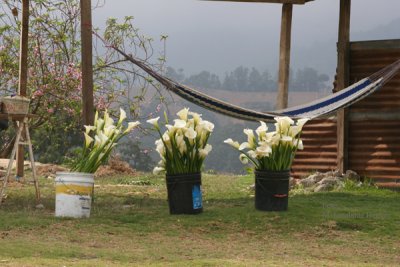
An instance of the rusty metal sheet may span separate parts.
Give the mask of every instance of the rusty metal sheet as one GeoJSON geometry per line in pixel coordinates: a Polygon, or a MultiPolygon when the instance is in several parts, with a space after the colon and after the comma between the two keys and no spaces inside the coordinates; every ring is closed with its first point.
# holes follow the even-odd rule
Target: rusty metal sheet
{"type": "Polygon", "coordinates": [[[319,120],[314,120],[307,123],[304,127],[302,137],[304,145],[304,150],[298,151],[292,167],[292,176],[296,178],[302,178],[316,171],[325,172],[335,170],[337,165],[336,126],[336,121],[332,119],[321,119],[319,120]]]}
{"type": "MultiPolygon", "coordinates": [[[[398,74],[378,91],[359,102],[349,108],[350,117],[348,143],[349,168],[366,177],[371,178],[382,187],[400,188],[400,74],[398,74]]],[[[350,65],[350,81],[356,81],[375,72],[400,58],[400,40],[357,42],[351,44],[350,65]]]]}

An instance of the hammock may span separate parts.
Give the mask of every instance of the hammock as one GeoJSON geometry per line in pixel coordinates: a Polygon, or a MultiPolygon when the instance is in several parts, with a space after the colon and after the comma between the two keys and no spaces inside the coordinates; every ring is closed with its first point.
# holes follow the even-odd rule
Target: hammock
{"type": "Polygon", "coordinates": [[[307,104],[276,111],[266,112],[260,112],[240,107],[217,99],[200,92],[185,85],[176,82],[154,71],[144,62],[136,59],[122,51],[116,47],[112,47],[129,61],[133,63],[142,69],[163,85],[170,91],[186,100],[204,108],[232,117],[244,120],[272,122],[276,116],[288,116],[295,119],[302,118],[307,118],[311,119],[329,115],[342,108],[347,107],[371,94],[375,92],[396,74],[400,68],[400,59],[368,77],[363,79],[352,85],[344,89],[325,97],[307,104]]]}

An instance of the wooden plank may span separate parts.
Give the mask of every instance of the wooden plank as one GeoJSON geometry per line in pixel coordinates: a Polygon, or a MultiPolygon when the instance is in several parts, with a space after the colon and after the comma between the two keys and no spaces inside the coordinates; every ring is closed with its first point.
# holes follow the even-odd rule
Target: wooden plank
{"type": "Polygon", "coordinates": [[[93,125],[94,119],[94,109],[93,86],[93,69],[92,54],[93,56],[92,47],[92,25],[91,4],[91,0],[80,0],[81,8],[81,44],[82,52],[81,50],[82,60],[82,106],[83,104],[82,111],[83,121],[84,125],[93,125]]]}
{"type": "MultiPolygon", "coordinates": [[[[349,76],[350,40],[350,24],[351,4],[351,0],[340,0],[340,15],[339,20],[338,43],[338,54],[337,77],[337,85],[335,89],[337,91],[341,90],[348,86],[349,82],[349,76]]],[[[348,118],[346,109],[342,109],[337,112],[337,142],[338,150],[337,167],[340,172],[343,172],[347,170],[348,160],[348,118]]]]}
{"type": "Polygon", "coordinates": [[[277,109],[283,109],[287,107],[288,103],[288,85],[289,81],[290,59],[291,37],[292,16],[293,6],[292,4],[283,4],[282,9],[281,31],[280,42],[280,48],[279,71],[278,88],[277,105],[277,109]]]}
{"type": "Polygon", "coordinates": [[[381,40],[363,41],[351,42],[351,49],[352,51],[359,50],[368,50],[372,49],[375,50],[375,49],[387,51],[389,49],[399,49],[400,47],[400,40],[398,39],[393,39],[391,40],[381,40]]]}
{"type": "Polygon", "coordinates": [[[288,4],[298,4],[303,5],[306,3],[315,0],[200,0],[202,1],[206,1],[223,2],[236,2],[255,3],[271,3],[288,4]]]}
{"type": "MultiPolygon", "coordinates": [[[[22,17],[20,39],[20,47],[19,70],[19,81],[18,94],[22,96],[27,96],[27,89],[28,67],[28,49],[29,17],[29,0],[22,0],[22,17]]],[[[24,174],[24,147],[20,144],[17,151],[17,175],[23,178],[24,174]]]]}

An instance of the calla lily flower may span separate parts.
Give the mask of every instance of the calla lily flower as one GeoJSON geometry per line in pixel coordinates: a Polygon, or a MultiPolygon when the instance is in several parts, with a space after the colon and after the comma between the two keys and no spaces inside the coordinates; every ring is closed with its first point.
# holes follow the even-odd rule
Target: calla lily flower
{"type": "Polygon", "coordinates": [[[186,120],[188,119],[189,108],[184,108],[177,113],[177,114],[181,120],[187,121],[186,120]]]}
{"type": "Polygon", "coordinates": [[[186,121],[178,119],[175,119],[174,122],[175,122],[174,127],[178,129],[181,129],[186,127],[186,121]]]}
{"type": "Polygon", "coordinates": [[[120,115],[118,123],[118,125],[121,125],[123,121],[127,118],[126,112],[121,108],[120,109],[120,115]]]}
{"type": "Polygon", "coordinates": [[[157,129],[159,128],[158,123],[158,121],[160,117],[158,117],[151,119],[147,120],[147,123],[151,124],[157,129]]]}
{"type": "Polygon", "coordinates": [[[197,132],[192,128],[188,128],[185,132],[185,136],[190,140],[192,140],[196,138],[197,134],[197,132]]]}
{"type": "Polygon", "coordinates": [[[85,125],[84,127],[85,129],[85,133],[88,134],[92,131],[96,130],[96,127],[94,126],[85,125]]]}
{"type": "Polygon", "coordinates": [[[235,141],[234,141],[230,138],[228,139],[227,139],[223,142],[237,149],[239,149],[240,146],[239,142],[235,141]]]}
{"type": "Polygon", "coordinates": [[[153,174],[156,175],[160,174],[160,173],[165,171],[165,168],[161,167],[155,167],[153,170],[153,174]]]}
{"type": "Polygon", "coordinates": [[[140,122],[136,121],[137,122],[130,122],[129,121],[128,126],[124,132],[124,134],[131,132],[133,129],[140,125],[140,122]]]}
{"type": "Polygon", "coordinates": [[[95,140],[86,133],[84,133],[85,139],[85,145],[87,149],[90,145],[90,144],[95,140]]]}

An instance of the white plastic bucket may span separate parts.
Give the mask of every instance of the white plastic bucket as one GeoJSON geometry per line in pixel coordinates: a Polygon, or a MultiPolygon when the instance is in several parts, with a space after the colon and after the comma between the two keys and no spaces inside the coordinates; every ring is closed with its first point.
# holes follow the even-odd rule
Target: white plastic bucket
{"type": "Polygon", "coordinates": [[[94,182],[94,175],[90,173],[66,172],[58,172],[55,179],[56,193],[55,216],[58,217],[86,218],[90,217],[91,205],[93,192],[94,182]]]}

